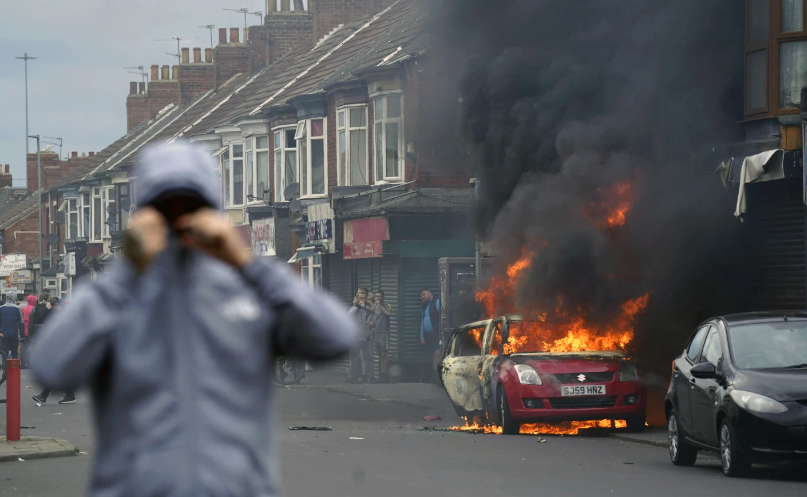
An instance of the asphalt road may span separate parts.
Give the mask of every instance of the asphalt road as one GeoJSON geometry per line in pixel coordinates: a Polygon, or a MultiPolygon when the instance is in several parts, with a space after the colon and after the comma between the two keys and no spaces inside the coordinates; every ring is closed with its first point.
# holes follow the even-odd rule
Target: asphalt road
{"type": "MultiPolygon", "coordinates": [[[[458,496],[587,496],[613,494],[623,496],[757,496],[761,495],[798,496],[807,495],[807,476],[803,470],[759,468],[752,478],[740,480],[723,478],[717,459],[703,457],[695,468],[672,467],[665,449],[607,438],[547,437],[544,444],[532,436],[475,435],[424,429],[423,415],[438,414],[446,421],[436,423],[445,427],[457,421],[439,388],[429,385],[347,387],[306,379],[306,385],[290,389],[278,388],[277,400],[281,414],[276,430],[281,440],[283,486],[288,497],[332,495],[403,497],[425,495],[458,496]],[[329,425],[333,432],[288,431],[289,424],[329,425]]],[[[83,396],[77,404],[64,406],[50,403],[37,409],[32,402],[24,402],[23,423],[36,428],[23,430],[25,434],[66,438],[89,454],[76,457],[0,464],[0,496],[83,496],[94,446],[90,429],[87,399],[83,396]]],[[[32,395],[36,388],[22,390],[32,395]]]]}

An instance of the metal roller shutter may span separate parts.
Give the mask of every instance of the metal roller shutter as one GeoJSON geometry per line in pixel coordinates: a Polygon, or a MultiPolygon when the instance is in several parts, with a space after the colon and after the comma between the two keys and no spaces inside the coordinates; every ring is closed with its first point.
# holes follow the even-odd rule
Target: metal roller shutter
{"type": "Polygon", "coordinates": [[[419,293],[422,288],[431,288],[433,293],[438,294],[438,258],[407,258],[400,259],[399,270],[399,285],[400,293],[398,297],[399,306],[398,319],[398,349],[399,359],[403,369],[402,378],[406,381],[413,381],[419,379],[424,369],[425,365],[430,364],[431,358],[424,353],[424,349],[420,342],[420,319],[422,308],[419,293]]]}
{"type": "Polygon", "coordinates": [[[754,303],[757,310],[805,309],[807,302],[807,279],[805,243],[805,209],[802,203],[802,190],[800,181],[786,179],[763,183],[747,185],[748,199],[748,212],[746,219],[752,232],[753,266],[755,270],[756,294],[754,303]]]}
{"type": "MultiPolygon", "coordinates": [[[[326,256],[324,261],[325,267],[326,280],[323,287],[344,304],[346,313],[352,304],[352,300],[355,293],[355,287],[353,269],[353,261],[342,259],[342,254],[331,254],[326,256]]],[[[336,374],[347,376],[350,368],[350,358],[347,356],[328,365],[327,368],[336,374]]]]}

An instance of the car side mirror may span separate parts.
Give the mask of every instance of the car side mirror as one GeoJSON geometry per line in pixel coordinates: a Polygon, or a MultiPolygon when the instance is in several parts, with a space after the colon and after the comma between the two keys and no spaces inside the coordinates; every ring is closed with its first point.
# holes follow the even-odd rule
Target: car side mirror
{"type": "Polygon", "coordinates": [[[701,379],[717,379],[721,376],[717,372],[715,366],[710,363],[706,362],[695,365],[690,369],[690,373],[693,377],[701,379]]]}

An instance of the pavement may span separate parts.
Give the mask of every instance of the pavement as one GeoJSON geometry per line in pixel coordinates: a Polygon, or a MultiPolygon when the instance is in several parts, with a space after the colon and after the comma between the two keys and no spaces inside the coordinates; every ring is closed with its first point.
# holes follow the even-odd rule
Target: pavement
{"type": "MultiPolygon", "coordinates": [[[[321,371],[308,374],[299,386],[277,387],[275,401],[279,416],[273,432],[279,445],[283,496],[335,495],[398,497],[437,494],[450,497],[533,495],[570,496],[612,495],[643,497],[727,495],[746,497],[771,494],[783,497],[807,495],[807,472],[784,468],[759,467],[747,480],[723,477],[718,460],[702,456],[694,468],[673,467],[665,447],[657,446],[665,436],[663,430],[651,429],[639,434],[619,433],[614,437],[472,435],[438,429],[462,424],[439,386],[430,384],[346,385],[340,377],[321,371]],[[290,426],[326,426],[332,431],[290,431],[290,426]],[[441,420],[423,421],[427,415],[440,415],[441,420]]],[[[22,404],[23,423],[39,436],[64,438],[79,447],[81,456],[0,463],[0,497],[12,496],[41,497],[56,495],[67,497],[84,495],[95,446],[91,430],[89,404],[86,395],[79,391],[77,404],[62,406],[50,403],[38,408],[31,400],[22,404]]],[[[24,392],[38,392],[25,376],[24,392]]]]}
{"type": "Polygon", "coordinates": [[[6,437],[0,437],[0,462],[7,462],[14,461],[23,462],[27,460],[72,456],[78,455],[78,449],[68,441],[62,439],[39,437],[27,437],[27,436],[15,441],[7,441],[6,437]]]}

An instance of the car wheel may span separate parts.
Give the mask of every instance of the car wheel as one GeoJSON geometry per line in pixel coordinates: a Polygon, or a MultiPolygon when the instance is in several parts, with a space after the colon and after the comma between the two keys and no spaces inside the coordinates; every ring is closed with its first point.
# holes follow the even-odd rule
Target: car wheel
{"type": "Polygon", "coordinates": [[[626,418],[627,428],[628,431],[636,433],[644,430],[646,426],[646,418],[645,413],[641,415],[631,416],[626,418]]]}
{"type": "Polygon", "coordinates": [[[722,468],[725,475],[731,477],[741,477],[746,475],[750,470],[751,464],[739,449],[739,440],[735,432],[726,419],[721,422],[720,433],[720,438],[721,460],[722,468]]]}
{"type": "Polygon", "coordinates": [[[500,386],[497,390],[498,409],[499,419],[502,429],[503,434],[510,435],[515,435],[519,434],[520,428],[520,424],[514,421],[511,416],[507,399],[503,387],[500,386]]]}
{"type": "Polygon", "coordinates": [[[674,408],[670,413],[668,419],[668,447],[671,460],[674,465],[681,466],[691,466],[695,464],[697,457],[697,449],[685,443],[682,434],[680,430],[676,412],[674,408]]]}

